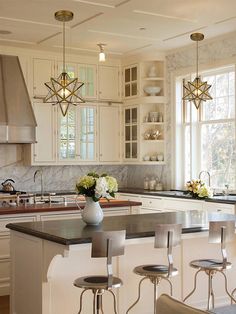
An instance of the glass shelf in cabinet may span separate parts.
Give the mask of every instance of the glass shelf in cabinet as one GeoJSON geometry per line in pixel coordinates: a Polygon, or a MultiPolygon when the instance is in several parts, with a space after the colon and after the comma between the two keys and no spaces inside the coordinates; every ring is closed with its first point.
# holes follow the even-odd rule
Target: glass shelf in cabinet
{"type": "Polygon", "coordinates": [[[144,77],[141,79],[145,80],[154,81],[163,81],[164,79],[164,77],[144,77]]]}

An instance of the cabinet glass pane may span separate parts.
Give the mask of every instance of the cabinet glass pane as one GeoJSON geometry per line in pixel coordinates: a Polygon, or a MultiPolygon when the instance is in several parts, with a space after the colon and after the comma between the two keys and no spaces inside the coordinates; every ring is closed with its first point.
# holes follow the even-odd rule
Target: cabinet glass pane
{"type": "Polygon", "coordinates": [[[130,82],[130,69],[125,69],[125,82],[130,82]]]}
{"type": "Polygon", "coordinates": [[[132,158],[137,158],[137,143],[132,143],[132,158]]]}
{"type": "Polygon", "coordinates": [[[137,83],[132,83],[131,86],[131,95],[133,96],[137,95],[137,83]]]}
{"type": "Polygon", "coordinates": [[[130,84],[126,84],[125,87],[125,97],[129,97],[130,95],[130,84]]]}
{"type": "Polygon", "coordinates": [[[137,126],[135,125],[136,126],[132,126],[132,140],[135,141],[137,140],[137,126]]]}
{"type": "Polygon", "coordinates": [[[131,70],[131,80],[133,81],[137,80],[137,67],[133,67],[131,70]]]}
{"type": "Polygon", "coordinates": [[[80,88],[80,92],[79,94],[83,97],[85,97],[86,93],[86,67],[82,66],[79,66],[79,76],[78,78],[80,82],[84,82],[85,84],[80,88]]]}
{"type": "Polygon", "coordinates": [[[131,116],[130,118],[131,113],[130,109],[126,109],[125,112],[125,123],[127,124],[131,122],[131,116]]]}
{"type": "Polygon", "coordinates": [[[94,122],[95,124],[95,109],[93,108],[81,108],[80,115],[80,131],[81,135],[80,140],[81,140],[80,147],[80,153],[81,159],[86,160],[93,160],[95,157],[95,127],[94,122]]]}
{"type": "Polygon", "coordinates": [[[59,142],[60,140],[59,149],[59,155],[61,159],[74,159],[76,155],[76,108],[73,106],[71,106],[68,111],[68,113],[64,118],[61,113],[60,116],[60,137],[59,142]]]}
{"type": "Polygon", "coordinates": [[[131,144],[130,143],[126,143],[125,146],[125,158],[130,158],[131,156],[131,144]]]}
{"type": "Polygon", "coordinates": [[[131,137],[130,126],[126,126],[125,129],[125,139],[126,141],[130,141],[131,139],[131,137]]]}
{"type": "Polygon", "coordinates": [[[137,108],[133,108],[132,111],[132,121],[133,123],[137,123],[137,108]]]}

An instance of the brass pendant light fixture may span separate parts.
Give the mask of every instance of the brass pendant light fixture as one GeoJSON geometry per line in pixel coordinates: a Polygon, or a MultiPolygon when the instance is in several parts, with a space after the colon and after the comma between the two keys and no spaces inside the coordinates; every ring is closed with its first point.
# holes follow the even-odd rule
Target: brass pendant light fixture
{"type": "Polygon", "coordinates": [[[203,101],[211,100],[212,98],[209,92],[211,85],[207,84],[207,82],[202,82],[198,72],[198,42],[203,40],[204,39],[204,35],[200,33],[194,33],[190,35],[191,40],[192,40],[196,42],[196,76],[194,80],[183,84],[183,98],[181,99],[185,100],[192,101],[198,110],[200,106],[203,101]]]}
{"type": "Polygon", "coordinates": [[[61,73],[58,78],[51,78],[50,81],[45,83],[48,90],[48,94],[44,100],[47,103],[51,103],[54,105],[60,104],[59,105],[63,116],[66,116],[68,110],[70,105],[76,105],[79,103],[85,103],[84,99],[79,95],[79,90],[84,84],[83,82],[79,82],[78,78],[71,78],[66,71],[65,58],[65,23],[73,19],[73,12],[65,10],[60,10],[55,13],[55,19],[58,21],[63,22],[63,69],[61,73]]]}

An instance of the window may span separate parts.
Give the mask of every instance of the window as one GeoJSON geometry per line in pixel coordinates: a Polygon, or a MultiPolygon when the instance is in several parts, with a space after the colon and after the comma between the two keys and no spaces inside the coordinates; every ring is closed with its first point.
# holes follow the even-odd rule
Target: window
{"type": "MultiPolygon", "coordinates": [[[[210,93],[213,98],[211,101],[207,101],[201,104],[200,109],[197,111],[193,103],[182,101],[182,89],[183,77],[176,79],[176,170],[176,187],[183,187],[186,181],[193,179],[198,177],[200,171],[205,170],[210,172],[211,176],[211,186],[214,188],[224,188],[228,184],[230,189],[236,189],[236,162],[235,139],[235,67],[231,66],[202,73],[202,79],[212,85],[210,93]]],[[[195,75],[190,74],[185,80],[193,79],[195,75]]]]}

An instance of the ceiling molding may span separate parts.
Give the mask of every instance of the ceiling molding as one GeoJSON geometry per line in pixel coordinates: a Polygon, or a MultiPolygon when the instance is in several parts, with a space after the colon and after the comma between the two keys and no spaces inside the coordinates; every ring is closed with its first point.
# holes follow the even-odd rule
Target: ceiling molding
{"type": "Polygon", "coordinates": [[[57,28],[61,28],[61,25],[55,24],[46,23],[33,21],[31,20],[20,19],[5,17],[1,17],[0,15],[0,19],[3,20],[16,22],[25,23],[33,24],[37,25],[46,26],[57,28]]]}
{"type": "Polygon", "coordinates": [[[190,31],[179,34],[165,39],[163,39],[163,42],[169,41],[175,39],[186,35],[189,34],[196,32],[203,29],[207,28],[207,26],[203,26],[203,27],[198,28],[190,31]]]}
{"type": "Polygon", "coordinates": [[[81,21],[75,24],[70,27],[72,29],[77,27],[83,24],[96,18],[104,14],[103,12],[100,12],[96,14],[81,21]]]}
{"type": "Polygon", "coordinates": [[[112,36],[128,38],[135,39],[147,40],[156,41],[160,41],[163,39],[157,38],[143,37],[139,36],[129,35],[119,33],[107,32],[101,31],[90,29],[87,31],[89,32],[101,34],[112,36]]]}
{"type": "Polygon", "coordinates": [[[53,34],[42,39],[37,42],[37,44],[40,44],[44,42],[57,36],[61,34],[62,34],[62,32],[58,32],[54,34],[53,34]]]}
{"type": "Polygon", "coordinates": [[[14,43],[25,44],[32,45],[36,45],[36,42],[25,41],[21,40],[10,39],[0,38],[0,41],[10,42],[14,43]]]}
{"type": "Polygon", "coordinates": [[[140,10],[133,10],[133,13],[141,14],[146,15],[154,16],[163,18],[170,19],[178,20],[187,22],[196,23],[199,21],[191,19],[190,19],[174,16],[166,15],[153,12],[144,11],[140,10]]]}
{"type": "MultiPolygon", "coordinates": [[[[68,49],[82,51],[97,53],[99,53],[99,50],[97,49],[92,49],[82,48],[70,46],[67,46],[66,49],[68,49]]],[[[119,52],[111,51],[107,51],[106,49],[106,54],[121,55],[123,55],[123,53],[119,52]]],[[[62,49],[63,47],[64,46],[54,45],[53,46],[54,48],[58,48],[62,49]]]]}
{"type": "Polygon", "coordinates": [[[74,0],[72,1],[77,2],[85,4],[97,6],[110,8],[114,9],[115,7],[116,6],[112,5],[101,3],[91,1],[83,0],[74,0]]]}
{"type": "Polygon", "coordinates": [[[232,17],[226,18],[226,19],[215,22],[214,24],[217,24],[215,25],[227,22],[236,18],[236,16],[234,16],[232,17]]]}

